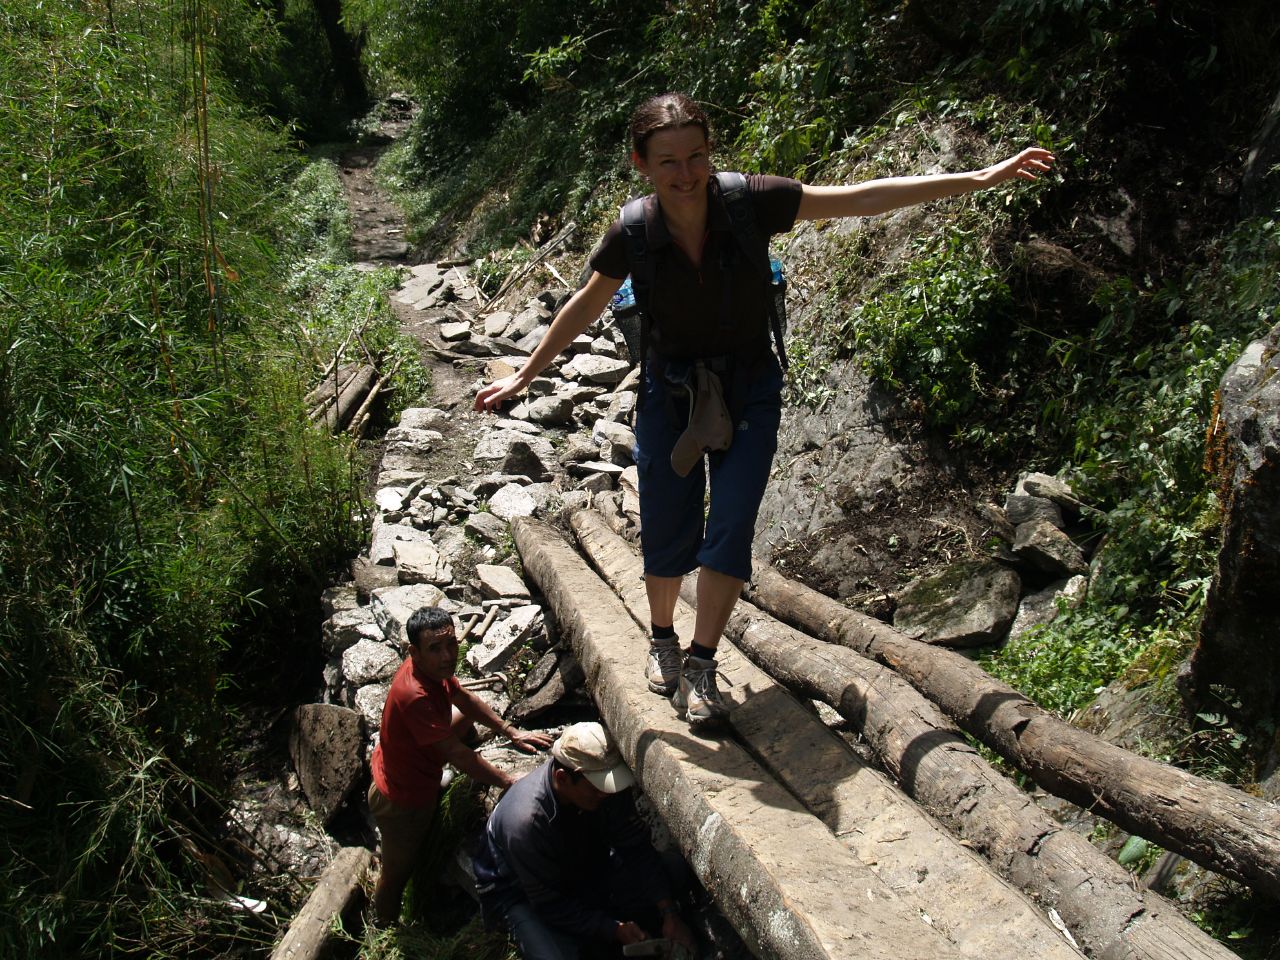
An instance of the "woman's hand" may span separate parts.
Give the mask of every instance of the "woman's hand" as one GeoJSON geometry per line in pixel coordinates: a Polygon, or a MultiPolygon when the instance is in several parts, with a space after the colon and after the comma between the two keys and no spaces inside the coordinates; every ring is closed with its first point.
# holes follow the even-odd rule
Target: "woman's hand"
{"type": "Polygon", "coordinates": [[[508,737],[512,745],[526,753],[535,753],[540,749],[548,749],[554,740],[545,732],[533,731],[526,731],[513,727],[509,729],[508,737]]]}
{"type": "Polygon", "coordinates": [[[478,412],[492,411],[497,413],[505,402],[519,394],[525,387],[518,374],[513,374],[507,377],[497,380],[478,391],[474,404],[474,409],[478,412]]]}
{"type": "Polygon", "coordinates": [[[1034,181],[1038,179],[1038,174],[1050,171],[1055,158],[1049,151],[1038,147],[1026,148],[1018,154],[981,172],[980,176],[986,186],[992,186],[1016,178],[1034,181]]]}

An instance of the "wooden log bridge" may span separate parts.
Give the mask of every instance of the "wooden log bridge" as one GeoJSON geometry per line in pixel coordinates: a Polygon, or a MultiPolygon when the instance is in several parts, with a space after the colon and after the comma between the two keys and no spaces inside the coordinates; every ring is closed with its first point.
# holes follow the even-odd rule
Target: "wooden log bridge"
{"type": "MultiPolygon", "coordinates": [[[[579,510],[571,520],[583,553],[549,525],[523,518],[512,525],[527,577],[539,586],[582,665],[603,719],[704,886],[757,955],[772,958],[983,958],[987,960],[1072,959],[1086,955],[1117,960],[1231,960],[1235,955],[1179,915],[1171,904],[1149,891],[1138,891],[1127,873],[1086,843],[1040,815],[1029,798],[980,759],[948,719],[892,670],[835,645],[807,637],[742,603],[728,635],[741,637],[764,670],[726,640],[719,659],[733,705],[731,732],[712,737],[695,736],[664,699],[648,692],[642,675],[647,646],[647,613],[639,557],[596,514],[579,510]],[[865,762],[769,673],[779,670],[809,697],[828,701],[864,731],[888,777],[865,762]],[[796,678],[798,665],[772,663],[758,650],[780,637],[788,641],[783,658],[834,656],[812,677],[796,678]],[[875,675],[845,671],[844,656],[862,661],[875,675]]],[[[692,610],[682,603],[677,610],[677,631],[690,635],[692,610]]]]}

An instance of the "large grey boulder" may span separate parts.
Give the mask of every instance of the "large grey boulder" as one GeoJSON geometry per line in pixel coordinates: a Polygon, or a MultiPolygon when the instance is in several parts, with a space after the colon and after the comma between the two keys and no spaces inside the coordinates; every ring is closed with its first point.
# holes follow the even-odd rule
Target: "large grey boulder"
{"type": "Polygon", "coordinates": [[[390,683],[374,683],[361,687],[356,691],[353,699],[354,707],[361,715],[365,722],[367,728],[372,731],[379,731],[383,710],[390,687],[390,683]]]}
{"type": "Polygon", "coordinates": [[[389,429],[386,434],[386,444],[384,462],[390,454],[418,458],[426,458],[443,439],[442,434],[436,430],[407,427],[402,425],[389,429]]]}
{"type": "Polygon", "coordinates": [[[520,429],[517,421],[504,421],[502,428],[488,431],[482,437],[473,450],[472,459],[478,462],[504,462],[511,454],[512,444],[522,443],[527,445],[543,463],[555,462],[555,451],[553,445],[544,437],[532,436],[526,431],[520,429]]]}
{"type": "Polygon", "coordinates": [[[574,403],[567,397],[557,394],[537,398],[524,405],[524,411],[526,418],[540,424],[554,426],[568,426],[573,422],[574,403]]]}
{"type": "Polygon", "coordinates": [[[357,589],[354,584],[347,583],[333,586],[323,591],[321,598],[322,613],[326,619],[330,618],[340,611],[355,608],[359,602],[357,589]]]}
{"type": "Polygon", "coordinates": [[[351,686],[359,687],[370,683],[391,680],[402,661],[399,655],[384,642],[362,639],[342,653],[342,668],[344,677],[351,686]]]}
{"type": "Polygon", "coordinates": [[[1070,486],[1064,481],[1043,473],[1029,473],[1020,479],[1015,490],[1015,494],[1039,497],[1050,500],[1062,507],[1077,511],[1083,506],[1070,486]]]}
{"type": "Polygon", "coordinates": [[[1061,598],[1068,609],[1078,606],[1086,594],[1088,582],[1084,576],[1079,575],[1058,581],[1038,591],[1033,592],[1022,598],[1007,638],[1012,641],[1034,627],[1051,623],[1059,614],[1059,599],[1061,598]]]}
{"type": "Polygon", "coordinates": [[[1015,572],[993,561],[968,561],[951,565],[938,574],[913,581],[900,593],[893,625],[906,634],[928,643],[960,648],[997,643],[1005,637],[1016,613],[1021,581],[1015,572]]]}
{"type": "Polygon", "coordinates": [[[450,422],[451,418],[448,413],[437,408],[407,408],[401,414],[399,426],[407,428],[438,431],[450,422]]]}
{"type": "Polygon", "coordinates": [[[363,773],[363,722],[360,712],[332,704],[305,704],[295,708],[289,742],[289,751],[304,796],[309,806],[325,825],[331,820],[363,773]]]}
{"type": "Polygon", "coordinates": [[[561,368],[563,376],[567,379],[585,380],[591,383],[604,384],[617,384],[624,378],[630,369],[630,364],[619,359],[595,356],[589,353],[582,353],[561,368]]]}
{"type": "Polygon", "coordinates": [[[1004,510],[1009,522],[1016,525],[1036,520],[1047,520],[1056,527],[1061,528],[1065,525],[1061,507],[1050,499],[1036,496],[1012,494],[1007,497],[1004,510]]]}
{"type": "Polygon", "coordinates": [[[331,657],[339,655],[361,640],[371,640],[378,641],[383,639],[381,629],[375,621],[372,610],[368,607],[355,607],[338,611],[323,624],[321,642],[322,648],[327,655],[331,657]]]}
{"type": "Polygon", "coordinates": [[[538,505],[534,497],[529,494],[526,487],[514,483],[506,485],[492,494],[489,501],[489,506],[492,513],[498,517],[508,522],[518,516],[532,516],[535,512],[538,505]]]}
{"type": "Polygon", "coordinates": [[[374,564],[395,565],[395,548],[398,543],[430,543],[430,535],[410,525],[397,523],[386,523],[379,518],[374,521],[371,539],[369,558],[374,564]]]}
{"type": "Polygon", "coordinates": [[[1220,386],[1219,413],[1209,443],[1212,468],[1222,486],[1224,509],[1222,545],[1191,665],[1192,692],[1202,696],[1211,684],[1231,688],[1241,704],[1241,714],[1259,719],[1272,719],[1280,714],[1280,630],[1277,626],[1276,586],[1280,585],[1280,328],[1278,324],[1263,338],[1250,344],[1225,375],[1220,386]]]}
{"type": "Polygon", "coordinates": [[[370,606],[387,642],[404,649],[408,644],[405,628],[408,620],[417,609],[426,606],[440,606],[445,596],[437,586],[425,584],[410,585],[381,588],[373,592],[370,606]]]}
{"type": "Polygon", "coordinates": [[[510,567],[499,565],[477,564],[476,569],[477,586],[482,597],[489,599],[517,599],[527,602],[530,598],[530,592],[526,584],[510,567]]]}
{"type": "Polygon", "coordinates": [[[506,619],[496,622],[485,635],[482,643],[472,647],[467,652],[466,659],[477,672],[484,673],[501,670],[512,658],[516,650],[530,638],[542,623],[541,606],[533,604],[515,608],[506,619]]]}
{"type": "Polygon", "coordinates": [[[1066,577],[1087,574],[1088,566],[1080,549],[1068,536],[1047,520],[1041,519],[1018,524],[1012,550],[1019,559],[1040,571],[1056,577],[1066,577]]]}
{"type": "Polygon", "coordinates": [[[510,528],[506,521],[490,513],[474,513],[465,521],[464,528],[467,535],[472,536],[490,545],[496,546],[501,544],[510,536],[510,528]]]}
{"type": "Polygon", "coordinates": [[[398,570],[400,583],[415,584],[423,583],[443,586],[453,582],[453,572],[450,565],[431,541],[419,542],[400,542],[394,544],[395,564],[398,570]]]}

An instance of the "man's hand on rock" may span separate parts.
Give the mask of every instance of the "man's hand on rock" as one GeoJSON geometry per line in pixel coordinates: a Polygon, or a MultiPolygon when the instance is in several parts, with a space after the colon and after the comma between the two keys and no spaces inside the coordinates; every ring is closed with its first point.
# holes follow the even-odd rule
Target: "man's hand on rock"
{"type": "Polygon", "coordinates": [[[513,727],[508,732],[509,740],[516,748],[526,753],[535,753],[539,750],[545,750],[551,746],[553,738],[545,732],[537,731],[526,731],[513,727]]]}

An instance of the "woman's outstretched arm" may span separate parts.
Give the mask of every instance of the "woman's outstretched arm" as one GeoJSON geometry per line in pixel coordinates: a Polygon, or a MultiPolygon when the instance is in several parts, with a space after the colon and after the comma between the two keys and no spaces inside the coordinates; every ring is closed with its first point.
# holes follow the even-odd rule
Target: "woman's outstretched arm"
{"type": "Polygon", "coordinates": [[[1032,147],[1024,150],[1015,156],[982,170],[960,173],[877,179],[846,186],[804,186],[797,216],[798,221],[855,216],[870,216],[928,201],[980,190],[1014,179],[1036,180],[1038,174],[1048,172],[1055,158],[1048,150],[1032,147]]]}
{"type": "Polygon", "coordinates": [[[504,401],[522,392],[543,369],[599,316],[621,284],[621,280],[593,272],[587,283],[573,295],[556,316],[549,330],[533,353],[517,373],[487,385],[477,393],[473,409],[481,411],[498,409],[504,401]]]}

